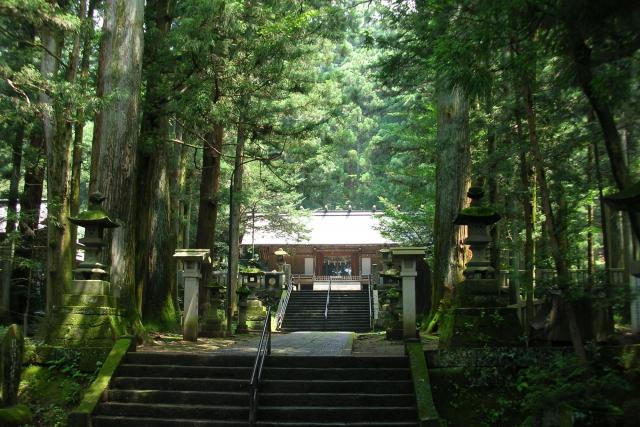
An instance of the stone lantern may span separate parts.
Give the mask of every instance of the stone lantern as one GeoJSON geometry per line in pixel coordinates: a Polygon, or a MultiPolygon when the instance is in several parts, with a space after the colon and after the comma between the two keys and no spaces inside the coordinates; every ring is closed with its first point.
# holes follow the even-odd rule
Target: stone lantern
{"type": "Polygon", "coordinates": [[[471,200],[471,206],[462,210],[454,221],[455,225],[466,225],[468,229],[468,236],[464,243],[470,246],[472,256],[463,273],[465,279],[456,285],[453,291],[453,306],[443,311],[439,328],[441,332],[439,346],[445,348],[476,346],[503,346],[519,345],[521,330],[518,317],[518,307],[509,307],[509,296],[501,290],[500,285],[495,273],[495,266],[491,265],[487,250],[491,240],[488,228],[501,218],[492,208],[481,205],[480,201],[484,195],[480,187],[471,187],[467,194],[471,200]]]}
{"type": "Polygon", "coordinates": [[[124,333],[124,313],[118,306],[119,290],[113,289],[109,280],[108,265],[102,260],[102,252],[104,245],[104,230],[118,228],[119,224],[108,216],[101,206],[106,197],[97,192],[90,195],[88,210],[81,212],[75,217],[70,217],[69,222],[85,228],[85,236],[79,241],[84,251],[84,260],[73,270],[75,278],[69,283],[56,283],[52,285],[64,287],[63,303],[53,306],[51,321],[46,324],[44,331],[45,345],[43,349],[44,357],[55,358],[59,356],[58,352],[68,348],[74,348],[83,353],[81,370],[95,371],[95,362],[104,359],[111,349],[116,339],[124,333]]]}
{"type": "Polygon", "coordinates": [[[491,238],[489,232],[489,227],[500,220],[500,215],[490,208],[479,205],[484,193],[480,187],[471,187],[466,195],[472,200],[470,207],[463,209],[454,220],[454,224],[468,226],[468,236],[464,242],[465,244],[469,245],[472,253],[472,259],[467,265],[463,275],[468,278],[487,279],[495,277],[495,268],[491,264],[488,252],[488,246],[491,242],[491,238]]]}
{"type": "Polygon", "coordinates": [[[285,260],[285,256],[289,256],[289,255],[283,248],[279,248],[278,250],[273,253],[276,255],[276,262],[278,266],[278,271],[284,271],[284,266],[286,262],[285,260]]]}
{"type": "Polygon", "coordinates": [[[201,277],[201,265],[206,262],[210,262],[210,251],[207,249],[177,249],[172,257],[183,262],[184,291],[184,308],[183,331],[183,339],[190,341],[197,341],[198,333],[198,326],[199,284],[201,277]]]}
{"type": "Polygon", "coordinates": [[[69,217],[69,221],[74,224],[85,228],[85,235],[79,241],[84,250],[84,259],[74,271],[77,280],[97,280],[104,281],[108,278],[107,266],[101,262],[101,255],[104,244],[104,230],[120,226],[106,214],[101,205],[105,198],[101,193],[97,192],[91,195],[89,199],[89,209],[79,213],[77,217],[69,217]]]}
{"type": "Polygon", "coordinates": [[[226,293],[226,271],[213,271],[210,277],[209,283],[204,284],[207,289],[208,301],[205,305],[205,313],[201,321],[199,336],[206,337],[225,337],[227,334],[224,325],[224,301],[226,293]]]}

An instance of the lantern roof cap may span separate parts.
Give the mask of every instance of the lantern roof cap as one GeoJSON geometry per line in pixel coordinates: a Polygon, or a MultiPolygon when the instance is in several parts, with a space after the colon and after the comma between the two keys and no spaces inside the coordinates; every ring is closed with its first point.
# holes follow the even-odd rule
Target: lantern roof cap
{"type": "Polygon", "coordinates": [[[107,213],[102,208],[96,207],[98,208],[89,209],[79,213],[74,217],[69,217],[69,221],[75,224],[86,228],[92,226],[106,228],[114,228],[119,227],[118,223],[109,217],[107,213]]]}
{"type": "Polygon", "coordinates": [[[461,225],[479,224],[490,225],[495,223],[501,219],[501,216],[491,208],[483,206],[471,206],[462,210],[454,220],[454,224],[461,225]]]}

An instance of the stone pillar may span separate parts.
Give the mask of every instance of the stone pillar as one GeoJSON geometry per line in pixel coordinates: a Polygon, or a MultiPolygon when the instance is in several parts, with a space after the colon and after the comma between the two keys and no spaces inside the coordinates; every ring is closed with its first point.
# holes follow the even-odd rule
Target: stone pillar
{"type": "Polygon", "coordinates": [[[398,247],[390,249],[394,260],[400,267],[400,272],[402,291],[402,326],[404,339],[416,338],[416,281],[417,273],[416,262],[419,257],[424,257],[426,253],[426,247],[398,247]]]}
{"type": "Polygon", "coordinates": [[[210,261],[208,249],[177,249],[173,256],[176,259],[182,261],[183,265],[184,288],[184,306],[183,329],[183,339],[189,341],[197,341],[198,333],[198,325],[199,283],[202,276],[200,270],[202,263],[210,261]]]}
{"type": "Polygon", "coordinates": [[[417,274],[416,267],[416,262],[414,258],[404,258],[401,262],[402,296],[402,312],[403,334],[403,338],[415,338],[416,334],[416,301],[415,282],[417,274]]]}

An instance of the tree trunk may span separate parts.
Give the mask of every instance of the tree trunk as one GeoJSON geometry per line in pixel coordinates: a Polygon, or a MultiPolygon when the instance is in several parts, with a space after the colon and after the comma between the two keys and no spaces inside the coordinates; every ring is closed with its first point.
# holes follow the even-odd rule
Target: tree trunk
{"type": "MultiPolygon", "coordinates": [[[[176,191],[175,200],[180,202],[176,213],[175,222],[176,220],[177,247],[182,248],[189,248],[189,228],[191,204],[191,169],[186,168],[190,152],[189,146],[181,145],[178,162],[176,184],[176,191]]],[[[178,128],[176,132],[176,138],[182,142],[182,129],[178,128]]]]}
{"type": "MultiPolygon", "coordinates": [[[[611,301],[612,295],[612,275],[610,270],[611,266],[611,258],[609,244],[610,237],[609,228],[607,224],[607,207],[604,201],[603,182],[600,167],[600,157],[598,143],[594,140],[592,149],[596,181],[598,188],[600,215],[601,222],[603,251],[605,262],[605,274],[603,278],[603,295],[606,301],[611,301]]],[[[613,310],[609,303],[605,308],[601,309],[602,317],[600,324],[595,326],[596,339],[599,341],[603,338],[610,336],[614,331],[613,310]]],[[[625,313],[630,314],[629,309],[625,313]]]]}
{"type": "Polygon", "coordinates": [[[169,140],[169,118],[166,109],[168,92],[164,89],[166,76],[170,73],[159,59],[168,53],[165,39],[172,21],[172,0],[148,0],[145,12],[146,33],[143,65],[146,83],[144,111],[142,119],[141,140],[138,151],[137,208],[137,286],[142,289],[142,312],[145,320],[165,328],[169,328],[177,324],[177,319],[174,301],[175,287],[175,262],[171,259],[176,247],[176,239],[172,219],[172,207],[170,177],[172,150],[169,140]]]}
{"type": "Polygon", "coordinates": [[[229,259],[228,272],[229,276],[228,305],[228,326],[232,314],[237,305],[237,299],[239,260],[240,226],[241,207],[242,203],[243,179],[244,166],[243,165],[244,148],[247,137],[247,131],[241,116],[237,131],[236,149],[231,191],[231,195],[229,229],[229,259]]]}
{"type": "Polygon", "coordinates": [[[104,209],[122,224],[109,234],[107,254],[110,254],[110,277],[112,285],[120,291],[121,306],[127,310],[136,333],[140,333],[141,305],[141,289],[135,286],[135,219],[135,178],[137,163],[137,149],[139,125],[139,104],[143,42],[144,0],[106,0],[104,7],[105,12],[100,52],[98,95],[106,102],[96,115],[92,151],[92,177],[93,187],[105,195],[104,209]]]}
{"type": "MultiPolygon", "coordinates": [[[[48,212],[47,235],[47,279],[46,302],[47,313],[51,315],[53,307],[61,305],[66,286],[72,279],[72,261],[70,225],[68,221],[70,200],[69,195],[70,146],[71,124],[65,120],[66,106],[54,106],[53,101],[48,94],[41,92],[40,101],[44,104],[48,104],[51,108],[43,112],[43,127],[47,158],[47,208],[48,212]]],[[[59,31],[55,31],[45,27],[42,31],[41,38],[43,44],[49,50],[42,53],[41,72],[45,78],[54,78],[59,65],[58,60],[62,51],[62,35],[59,31]],[[54,57],[49,52],[55,53],[54,57]]]]}
{"type": "MultiPolygon", "coordinates": [[[[629,166],[625,160],[626,155],[611,107],[605,97],[600,96],[594,88],[594,79],[592,70],[591,49],[586,43],[581,31],[577,27],[577,22],[566,22],[569,35],[571,51],[576,71],[577,82],[592,106],[601,128],[613,175],[618,190],[624,190],[635,183],[630,171],[629,166]]],[[[636,240],[640,240],[640,213],[629,210],[629,216],[632,229],[636,240]]]]}
{"type": "Polygon", "coordinates": [[[545,214],[545,224],[548,234],[548,240],[558,279],[559,289],[564,293],[560,296],[564,302],[563,306],[566,313],[571,340],[576,354],[583,361],[587,360],[582,337],[572,301],[566,301],[565,291],[567,290],[569,281],[569,271],[566,259],[567,247],[565,233],[557,228],[557,221],[552,208],[550,190],[547,182],[544,163],[538,141],[536,119],[533,103],[533,98],[529,84],[524,84],[524,103],[529,133],[529,147],[536,170],[542,202],[542,207],[545,214]]]}
{"type": "MultiPolygon", "coordinates": [[[[524,270],[523,279],[526,298],[525,299],[525,333],[529,333],[529,326],[534,316],[533,302],[534,298],[534,286],[535,244],[534,238],[535,224],[536,193],[535,182],[535,169],[531,167],[527,154],[522,133],[522,127],[520,111],[516,108],[516,132],[521,149],[519,157],[520,163],[520,178],[522,190],[522,195],[523,219],[525,226],[524,259],[524,270]]],[[[521,274],[518,270],[515,274],[521,274]]]]}
{"type": "Polygon", "coordinates": [[[7,249],[6,258],[2,260],[2,277],[0,299],[1,297],[1,309],[7,312],[10,308],[10,288],[13,269],[13,261],[16,237],[11,235],[16,231],[17,213],[17,209],[19,194],[19,187],[22,158],[24,134],[24,125],[20,122],[16,122],[15,136],[11,147],[12,153],[12,167],[7,204],[6,225],[5,233],[7,237],[6,246],[7,249]]]}
{"type": "MultiPolygon", "coordinates": [[[[436,170],[436,208],[434,226],[434,255],[431,318],[435,319],[444,299],[448,297],[457,283],[461,282],[464,265],[464,228],[453,224],[454,219],[467,204],[467,192],[470,179],[470,149],[468,119],[468,105],[466,97],[460,86],[451,87],[445,84],[439,84],[437,100],[438,114],[438,131],[437,135],[438,147],[436,170]]],[[[435,325],[433,321],[430,330],[435,325]]]]}
{"type": "MultiPolygon", "coordinates": [[[[219,205],[218,195],[220,187],[220,168],[221,156],[224,134],[224,129],[221,123],[215,123],[212,130],[207,135],[202,154],[202,172],[199,193],[199,206],[197,227],[195,241],[195,248],[210,249],[212,259],[215,255],[215,235],[218,209],[219,205]]],[[[207,265],[203,269],[200,292],[200,299],[199,303],[202,307],[207,301],[206,289],[202,287],[210,280],[211,266],[207,265]]]]}
{"type": "MultiPolygon", "coordinates": [[[[80,204],[81,171],[83,152],[84,127],[86,122],[84,109],[81,105],[77,110],[76,115],[77,117],[74,126],[74,135],[72,153],[71,186],[71,194],[70,211],[72,216],[76,216],[79,212],[80,204]]],[[[82,56],[80,68],[80,76],[83,89],[86,91],[88,87],[89,68],[92,50],[92,41],[94,33],[93,15],[96,0],[89,0],[88,6],[85,0],[81,0],[80,5],[79,18],[83,20],[82,39],[82,56]]],[[[72,224],[71,231],[72,253],[76,252],[75,248],[77,240],[77,226],[72,224]]],[[[78,37],[78,43],[81,41],[78,37]]]]}
{"type": "Polygon", "coordinates": [[[23,159],[25,167],[23,190],[20,199],[20,210],[19,223],[20,239],[14,253],[14,260],[19,262],[14,265],[11,280],[12,284],[10,292],[10,309],[15,313],[23,313],[25,304],[24,298],[17,300],[13,291],[20,285],[28,289],[30,279],[33,275],[32,270],[36,268],[33,263],[24,263],[25,260],[34,260],[34,248],[36,233],[39,223],[39,218],[42,198],[45,169],[44,137],[41,122],[36,122],[31,129],[28,147],[24,150],[23,159]]]}

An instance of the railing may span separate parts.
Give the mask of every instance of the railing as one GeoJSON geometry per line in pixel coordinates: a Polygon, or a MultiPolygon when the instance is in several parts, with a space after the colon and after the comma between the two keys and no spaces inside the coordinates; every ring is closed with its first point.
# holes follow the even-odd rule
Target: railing
{"type": "Polygon", "coordinates": [[[264,363],[266,356],[271,354],[271,307],[269,306],[266,312],[266,318],[264,323],[260,340],[258,345],[256,358],[254,363],[249,386],[249,422],[250,426],[254,426],[256,421],[256,414],[258,402],[258,391],[261,379],[264,363]]]}
{"type": "Polygon", "coordinates": [[[370,317],[369,315],[370,323],[370,329],[373,329],[374,314],[373,307],[373,301],[372,303],[373,295],[373,286],[371,280],[371,275],[369,275],[368,278],[368,287],[367,285],[368,293],[369,307],[369,311],[370,317]]]}
{"type": "Polygon", "coordinates": [[[289,299],[293,288],[293,281],[291,276],[286,291],[282,296],[280,302],[275,318],[276,324],[276,329],[280,329],[282,325],[284,318],[289,299]]]}
{"type": "Polygon", "coordinates": [[[361,281],[362,277],[358,275],[359,276],[337,276],[321,275],[317,275],[319,276],[314,276],[314,280],[317,281],[334,281],[338,282],[339,281],[361,281]]]}
{"type": "Polygon", "coordinates": [[[326,321],[328,318],[328,311],[330,299],[330,295],[332,282],[331,278],[329,278],[329,285],[328,285],[326,301],[325,305],[324,318],[326,321]]]}

